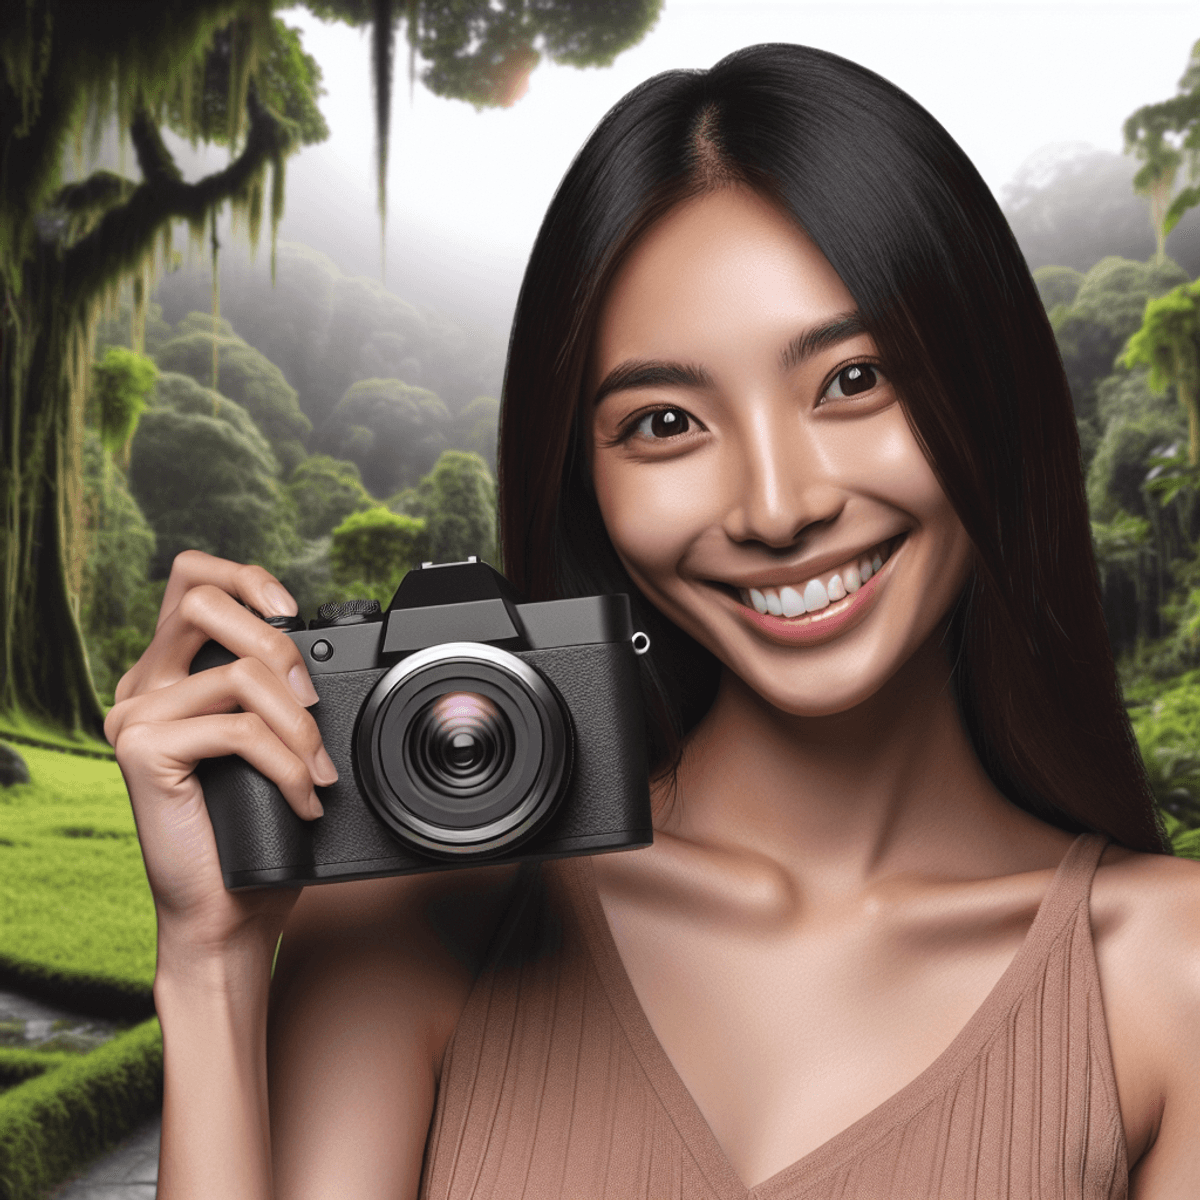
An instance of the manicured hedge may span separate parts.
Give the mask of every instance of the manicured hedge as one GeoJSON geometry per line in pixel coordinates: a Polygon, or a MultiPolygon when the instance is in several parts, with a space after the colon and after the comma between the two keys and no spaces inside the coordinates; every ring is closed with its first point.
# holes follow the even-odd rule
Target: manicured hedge
{"type": "Polygon", "coordinates": [[[33,1049],[11,1048],[0,1048],[0,1092],[77,1059],[79,1055],[69,1052],[50,1052],[33,1049]]]}
{"type": "MultiPolygon", "coordinates": [[[[123,1139],[139,1124],[159,1112],[162,1096],[162,1038],[157,1019],[148,1020],[86,1055],[43,1055],[56,1059],[54,1067],[0,1094],[0,1200],[34,1200],[90,1159],[123,1139]]],[[[14,1052],[21,1058],[38,1056],[36,1051],[14,1052]]]]}
{"type": "Polygon", "coordinates": [[[0,789],[0,987],[83,1014],[144,1023],[83,1055],[24,1049],[0,1050],[0,1104],[0,1200],[33,1200],[157,1113],[161,1100],[161,1038],[151,998],[155,953],[154,913],[125,786],[115,762],[25,745],[21,750],[31,772],[31,783],[0,789]]]}

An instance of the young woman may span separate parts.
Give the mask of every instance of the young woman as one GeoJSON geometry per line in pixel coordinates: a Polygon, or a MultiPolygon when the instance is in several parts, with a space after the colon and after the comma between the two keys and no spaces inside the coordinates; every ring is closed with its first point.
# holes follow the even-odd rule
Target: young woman
{"type": "Polygon", "coordinates": [[[533,600],[625,590],[653,644],[643,666],[657,839],[639,853],[367,881],[298,892],[226,893],[194,767],[202,757],[236,752],[276,781],[298,814],[320,818],[319,788],[337,775],[306,709],[317,698],[292,642],[247,612],[294,613],[295,603],[266,572],[189,552],[175,562],[154,643],[121,684],[108,728],[129,786],[160,921],[156,1000],[166,1043],[161,1196],[616,1197],[1072,1197],[1165,1200],[1194,1194],[1200,1156],[1200,869],[1167,856],[1122,707],[1101,618],[1069,393],[1036,291],[998,208],[960,149],[914,101],[855,64],[796,46],[738,51],[708,72],[671,72],[642,85],[607,116],[573,165],[543,224],[517,309],[502,413],[500,483],[505,571],[533,600]],[[189,660],[208,636],[241,655],[236,664],[187,677],[189,660]]]}

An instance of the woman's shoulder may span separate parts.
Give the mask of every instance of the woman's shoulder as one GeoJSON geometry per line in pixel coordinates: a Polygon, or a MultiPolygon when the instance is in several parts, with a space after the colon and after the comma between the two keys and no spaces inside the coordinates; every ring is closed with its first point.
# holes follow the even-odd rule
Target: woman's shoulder
{"type": "Polygon", "coordinates": [[[391,993],[387,1003],[395,1013],[406,1012],[409,1020],[426,1026],[426,1035],[439,1047],[448,1040],[510,902],[517,879],[517,866],[506,864],[364,880],[306,888],[285,928],[275,977],[307,989],[391,993]],[[386,979],[392,987],[378,987],[386,979]]]}
{"type": "Polygon", "coordinates": [[[1177,1130],[1193,1127],[1200,1105],[1200,1076],[1193,1065],[1200,1060],[1200,863],[1172,856],[1141,853],[1111,843],[1104,852],[1094,880],[1091,898],[1091,923],[1101,990],[1115,1075],[1129,1142],[1129,1159],[1145,1173],[1168,1170],[1183,1151],[1175,1148],[1177,1130]]]}
{"type": "Polygon", "coordinates": [[[1155,1003],[1155,993],[1166,1003],[1169,996],[1185,1000],[1190,991],[1197,1007],[1190,1015],[1200,1040],[1200,919],[1200,862],[1172,856],[1137,852],[1112,843],[1104,851],[1094,879],[1091,897],[1091,922],[1098,960],[1110,968],[1114,984],[1138,988],[1145,1003],[1155,1003]]]}

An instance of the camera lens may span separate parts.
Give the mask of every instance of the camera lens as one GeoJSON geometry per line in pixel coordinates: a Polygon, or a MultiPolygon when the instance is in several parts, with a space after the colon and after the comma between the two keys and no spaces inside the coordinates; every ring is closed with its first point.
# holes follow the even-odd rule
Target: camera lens
{"type": "Polygon", "coordinates": [[[549,817],[566,788],[571,768],[571,735],[568,710],[549,681],[516,655],[482,643],[447,643],[411,654],[380,678],[362,706],[355,743],[356,763],[365,800],[394,835],[414,847],[439,856],[488,856],[530,836],[549,817]]]}
{"type": "Polygon", "coordinates": [[[426,785],[452,799],[469,797],[490,786],[507,771],[513,757],[513,734],[511,726],[498,706],[481,693],[461,691],[446,693],[425,705],[413,720],[407,736],[406,757],[426,785]]]}

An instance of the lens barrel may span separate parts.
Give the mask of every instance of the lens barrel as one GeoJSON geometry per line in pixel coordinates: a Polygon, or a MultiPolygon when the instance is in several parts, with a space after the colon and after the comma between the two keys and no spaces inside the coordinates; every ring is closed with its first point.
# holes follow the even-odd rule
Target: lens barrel
{"type": "Polygon", "coordinates": [[[445,857],[489,856],[529,836],[547,819],[563,793],[570,775],[572,742],[569,714],[557,691],[541,674],[512,654],[484,643],[445,643],[410,655],[382,676],[362,706],[355,743],[356,759],[364,797],[395,837],[427,853],[445,857]]]}

